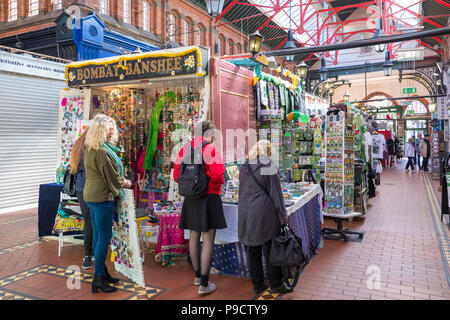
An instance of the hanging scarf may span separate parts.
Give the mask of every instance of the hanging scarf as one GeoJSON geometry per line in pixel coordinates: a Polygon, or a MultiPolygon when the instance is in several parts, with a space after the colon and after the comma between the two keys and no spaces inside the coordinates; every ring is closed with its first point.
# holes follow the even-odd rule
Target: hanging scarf
{"type": "MultiPolygon", "coordinates": [[[[118,155],[120,151],[120,149],[110,142],[105,142],[102,146],[108,153],[110,155],[117,167],[120,177],[124,177],[124,167],[122,161],[118,155]]],[[[124,194],[122,189],[121,188],[119,195],[121,198],[124,194]]]]}
{"type": "Polygon", "coordinates": [[[165,103],[169,103],[175,100],[175,94],[170,91],[166,94],[159,98],[152,111],[150,123],[149,133],[148,137],[145,157],[143,165],[143,168],[147,170],[151,170],[155,153],[157,148],[158,137],[159,131],[160,113],[162,108],[165,103]]]}

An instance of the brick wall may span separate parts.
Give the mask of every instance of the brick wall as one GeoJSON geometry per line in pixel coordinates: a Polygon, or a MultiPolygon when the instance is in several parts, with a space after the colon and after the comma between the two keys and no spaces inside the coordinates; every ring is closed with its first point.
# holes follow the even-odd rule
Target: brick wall
{"type": "MultiPolygon", "coordinates": [[[[214,43],[220,43],[219,37],[223,38],[221,50],[217,55],[222,55],[231,53],[238,54],[238,43],[242,52],[247,52],[247,36],[231,25],[221,26],[214,25],[213,21],[206,11],[202,8],[188,1],[178,0],[131,0],[131,24],[140,29],[143,29],[143,8],[142,1],[147,1],[150,5],[150,31],[165,41],[167,40],[167,27],[166,22],[168,13],[174,13],[176,17],[176,42],[184,43],[184,21],[189,21],[189,40],[187,45],[195,45],[197,38],[194,32],[200,26],[201,34],[201,45],[210,47],[212,55],[214,52],[214,43]],[[232,51],[230,51],[230,44],[234,45],[232,51]]],[[[124,0],[109,0],[110,16],[121,22],[124,20],[124,0]]],[[[63,9],[67,7],[71,4],[83,4],[88,6],[98,13],[100,9],[100,0],[62,0],[63,9]]],[[[28,14],[29,0],[18,0],[18,19],[26,18],[28,14]]],[[[0,0],[0,21],[7,22],[8,8],[8,4],[9,0],[0,0]]],[[[40,13],[44,13],[53,11],[53,5],[52,0],[40,0],[40,13]]],[[[24,33],[28,29],[21,29],[15,33],[24,33]]],[[[4,36],[1,31],[0,26],[0,37],[4,36]]],[[[12,31],[8,30],[8,34],[12,31]]]]}

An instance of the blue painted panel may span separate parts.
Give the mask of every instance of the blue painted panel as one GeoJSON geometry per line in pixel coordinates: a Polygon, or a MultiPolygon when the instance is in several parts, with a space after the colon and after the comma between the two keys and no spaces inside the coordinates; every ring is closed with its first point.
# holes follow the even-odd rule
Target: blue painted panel
{"type": "Polygon", "coordinates": [[[81,40],[85,42],[90,42],[98,44],[103,44],[104,40],[104,27],[95,15],[91,15],[82,19],[82,38],[81,40]]]}
{"type": "Polygon", "coordinates": [[[127,36],[106,30],[104,24],[103,24],[94,13],[82,19],[81,28],[77,29],[75,27],[73,34],[73,39],[78,49],[78,61],[102,58],[126,54],[134,51],[139,47],[144,52],[159,50],[159,47],[150,45],[127,36]]]}

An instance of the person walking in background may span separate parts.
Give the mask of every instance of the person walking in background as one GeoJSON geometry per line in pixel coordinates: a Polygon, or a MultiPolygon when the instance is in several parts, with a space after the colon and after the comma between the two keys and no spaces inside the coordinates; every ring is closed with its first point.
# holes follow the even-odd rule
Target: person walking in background
{"type": "MultiPolygon", "coordinates": [[[[276,168],[270,159],[272,148],[271,143],[266,140],[259,140],[252,148],[249,154],[249,159],[241,167],[239,178],[238,228],[238,241],[247,247],[250,270],[254,293],[258,294],[267,289],[264,279],[263,264],[262,260],[263,250],[267,251],[265,257],[270,257],[271,243],[272,239],[278,235],[282,225],[287,225],[287,217],[278,170],[265,174],[268,168],[276,168]]],[[[284,283],[282,269],[273,265],[266,259],[271,293],[288,293],[294,290],[284,283]]]]}
{"type": "MultiPolygon", "coordinates": [[[[192,149],[201,147],[206,176],[209,180],[206,195],[197,199],[185,198],[183,203],[179,226],[180,229],[186,229],[190,230],[189,246],[189,253],[194,272],[194,285],[200,286],[198,290],[199,295],[205,295],[216,291],[216,285],[209,281],[209,275],[213,252],[216,229],[223,229],[227,227],[221,199],[221,187],[225,180],[224,174],[225,168],[221,155],[213,143],[215,139],[214,134],[215,128],[211,121],[204,121],[197,124],[194,132],[199,134],[189,143],[192,149]],[[200,241],[201,235],[203,243],[200,255],[200,241]]],[[[188,145],[184,145],[180,151],[175,162],[173,177],[178,184],[181,163],[187,151],[188,145]]]]}
{"type": "Polygon", "coordinates": [[[431,153],[431,148],[428,134],[425,134],[425,136],[421,143],[420,144],[419,149],[420,147],[420,154],[422,155],[423,159],[423,163],[422,168],[424,171],[428,171],[428,164],[431,153]]]}
{"type": "Polygon", "coordinates": [[[118,135],[117,128],[113,119],[103,114],[97,114],[94,119],[92,125],[89,129],[86,136],[84,157],[86,176],[86,181],[84,189],[84,199],[90,209],[93,232],[93,248],[95,260],[95,269],[94,278],[92,282],[92,292],[95,293],[100,289],[104,292],[112,292],[118,290],[108,283],[118,283],[119,279],[113,278],[109,273],[105,264],[108,249],[112,236],[112,230],[114,215],[114,199],[123,194],[122,188],[127,188],[131,187],[131,182],[123,177],[124,169],[122,162],[117,154],[118,148],[113,144],[117,141],[118,135]]]}
{"type": "Polygon", "coordinates": [[[70,163],[70,173],[76,176],[76,194],[84,220],[84,246],[85,252],[82,267],[84,269],[88,269],[92,268],[93,249],[92,248],[93,230],[91,221],[90,210],[83,198],[83,192],[85,184],[86,176],[84,162],[84,147],[86,136],[88,129],[83,132],[83,133],[75,142],[72,149],[70,163]]]}
{"type": "Polygon", "coordinates": [[[413,173],[415,169],[414,166],[415,149],[414,146],[414,138],[412,137],[408,139],[408,142],[405,149],[405,154],[407,158],[408,156],[408,161],[405,170],[408,171],[410,165],[413,173]]]}
{"type": "MultiPolygon", "coordinates": [[[[414,165],[417,165],[417,154],[415,146],[415,139],[416,141],[415,135],[412,135],[410,139],[412,139],[413,143],[414,151],[414,157],[413,161],[414,165]]],[[[405,157],[406,155],[406,150],[405,151],[405,157]]],[[[406,147],[404,148],[406,149],[406,147]]],[[[409,142],[409,139],[408,140],[409,142]]]]}
{"type": "Polygon", "coordinates": [[[421,143],[423,139],[422,138],[422,133],[419,133],[417,139],[415,139],[414,143],[417,159],[417,164],[419,168],[419,170],[422,170],[422,167],[420,159],[421,155],[420,154],[420,143],[421,143]]]}

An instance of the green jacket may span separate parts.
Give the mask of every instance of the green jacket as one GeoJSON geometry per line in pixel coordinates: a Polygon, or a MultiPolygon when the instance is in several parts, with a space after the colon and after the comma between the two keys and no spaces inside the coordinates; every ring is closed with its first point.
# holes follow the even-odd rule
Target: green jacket
{"type": "Polygon", "coordinates": [[[85,202],[98,202],[111,201],[118,196],[120,191],[123,186],[124,178],[119,176],[118,170],[116,165],[111,157],[105,149],[99,148],[98,150],[90,149],[85,151],[84,157],[86,176],[86,181],[83,193],[85,202]]]}

